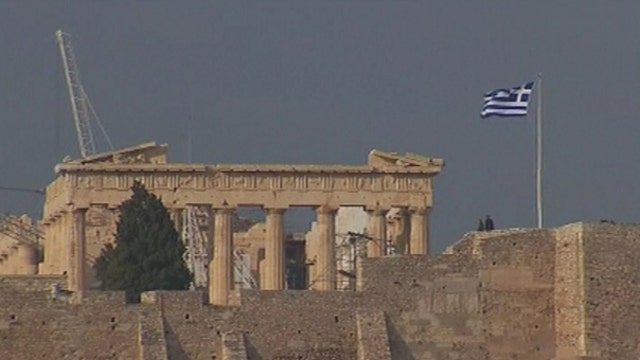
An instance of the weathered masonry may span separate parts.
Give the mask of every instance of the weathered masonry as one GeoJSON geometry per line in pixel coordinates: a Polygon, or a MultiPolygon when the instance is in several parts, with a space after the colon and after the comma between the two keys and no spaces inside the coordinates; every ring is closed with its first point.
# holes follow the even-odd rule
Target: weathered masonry
{"type": "Polygon", "coordinates": [[[637,336],[640,331],[640,288],[637,284],[640,271],[640,225],[575,223],[552,229],[511,229],[469,233],[440,255],[365,258],[358,262],[356,291],[317,291],[297,290],[275,291],[233,290],[228,307],[205,304],[201,291],[165,291],[144,293],[140,304],[125,304],[124,292],[88,291],[78,300],[77,293],[65,291],[66,276],[26,275],[0,276],[0,360],[42,359],[220,359],[395,360],[417,359],[548,360],[588,360],[639,359],[640,353],[637,336]]]}
{"type": "Polygon", "coordinates": [[[284,214],[291,207],[313,207],[316,211],[320,237],[316,266],[327,270],[324,277],[314,285],[316,290],[334,290],[336,283],[335,258],[335,213],[340,206],[362,206],[369,214],[369,234],[374,240],[368,244],[368,257],[378,257],[384,255],[386,245],[385,214],[392,208],[403,208],[409,213],[410,225],[409,254],[428,254],[428,217],[432,204],[432,178],[442,171],[443,161],[410,154],[404,156],[372,150],[368,164],[363,166],[321,165],[203,165],[166,163],[167,146],[151,143],[79,161],[70,161],[56,166],[57,179],[48,187],[43,219],[45,239],[45,263],[41,265],[40,274],[69,274],[71,289],[81,292],[86,289],[91,275],[91,262],[98,256],[108,234],[112,234],[119,205],[130,196],[130,187],[134,180],[140,180],[148,190],[160,197],[177,219],[187,206],[205,206],[213,215],[212,240],[214,251],[209,269],[209,299],[213,304],[227,305],[232,287],[233,263],[231,217],[238,207],[259,205],[266,213],[265,272],[263,290],[284,290],[284,214]],[[86,231],[91,225],[93,232],[86,231]]]}

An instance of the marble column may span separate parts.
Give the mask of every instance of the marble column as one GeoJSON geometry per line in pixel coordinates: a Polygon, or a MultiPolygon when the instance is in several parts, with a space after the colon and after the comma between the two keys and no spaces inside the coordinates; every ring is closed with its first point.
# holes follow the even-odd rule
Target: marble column
{"type": "Polygon", "coordinates": [[[233,246],[232,239],[233,235],[232,228],[232,215],[236,209],[230,208],[218,208],[213,210],[214,214],[214,229],[213,233],[214,249],[214,254],[209,265],[209,303],[216,305],[228,305],[229,295],[232,288],[233,280],[233,246]]]}
{"type": "MultiPolygon", "coordinates": [[[[61,275],[63,271],[64,266],[64,262],[60,256],[64,250],[61,244],[59,231],[58,224],[61,218],[54,215],[51,219],[51,223],[48,227],[49,233],[48,232],[45,245],[49,246],[51,251],[50,252],[49,260],[46,261],[50,264],[50,274],[61,275]]],[[[67,281],[68,284],[68,278],[67,281]]]]}
{"type": "Polygon", "coordinates": [[[265,239],[264,282],[261,286],[261,290],[283,290],[285,287],[285,260],[284,237],[284,217],[285,209],[277,208],[266,208],[266,235],[265,239]]]}
{"type": "Polygon", "coordinates": [[[73,228],[75,244],[74,272],[73,274],[74,282],[73,280],[74,287],[71,289],[75,291],[78,299],[82,299],[84,291],[86,287],[85,279],[86,263],[86,240],[85,217],[87,209],[77,209],[72,212],[73,220],[73,228]]]}
{"type": "Polygon", "coordinates": [[[74,267],[75,251],[75,243],[73,237],[73,226],[72,221],[68,220],[73,216],[67,211],[60,213],[57,229],[60,246],[59,258],[62,265],[61,268],[61,274],[67,275],[67,286],[69,290],[75,288],[75,280],[71,275],[74,267]]]}
{"type": "Polygon", "coordinates": [[[336,266],[335,243],[335,216],[338,209],[330,208],[325,206],[321,206],[316,209],[317,219],[317,223],[316,227],[317,231],[316,243],[317,255],[315,269],[315,277],[311,285],[311,289],[323,291],[331,291],[335,290],[336,284],[336,266]]]}
{"type": "Polygon", "coordinates": [[[369,217],[368,222],[367,233],[372,239],[367,242],[367,257],[371,258],[385,256],[386,254],[386,217],[387,209],[375,209],[373,210],[367,210],[369,217]]]}
{"type": "Polygon", "coordinates": [[[51,223],[48,221],[44,221],[41,228],[42,229],[43,237],[41,240],[44,253],[43,255],[44,259],[43,263],[38,264],[38,274],[49,274],[53,273],[51,267],[52,267],[51,263],[53,246],[54,246],[52,239],[50,227],[51,227],[51,223]]]}
{"type": "Polygon", "coordinates": [[[19,243],[17,247],[17,255],[19,259],[19,265],[18,274],[31,275],[36,275],[38,270],[38,265],[36,255],[36,248],[31,245],[23,243],[19,243]]]}
{"type": "Polygon", "coordinates": [[[410,244],[409,246],[410,254],[415,255],[427,255],[429,252],[429,246],[428,242],[429,238],[428,214],[430,209],[426,207],[422,207],[418,208],[410,208],[410,244]]]}

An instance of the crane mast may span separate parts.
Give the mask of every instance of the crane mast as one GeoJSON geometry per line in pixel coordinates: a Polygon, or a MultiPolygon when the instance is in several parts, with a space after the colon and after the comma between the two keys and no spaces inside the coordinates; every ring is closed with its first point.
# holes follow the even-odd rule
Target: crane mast
{"type": "MultiPolygon", "coordinates": [[[[71,109],[77,134],[77,138],[82,159],[96,154],[96,148],[91,127],[91,119],[95,120],[111,149],[114,149],[111,141],[95,112],[81,82],[75,56],[70,39],[70,35],[58,29],[55,34],[63,65],[70,101],[71,109]]],[[[209,245],[208,237],[201,229],[203,223],[211,223],[208,214],[195,206],[187,206],[183,214],[184,220],[182,231],[182,240],[185,244],[186,251],[183,257],[194,277],[192,287],[197,288],[206,287],[208,283],[209,245]]],[[[243,288],[256,288],[257,284],[248,267],[244,262],[241,255],[236,251],[234,255],[234,267],[236,275],[239,279],[243,288]]]]}
{"type": "Polygon", "coordinates": [[[84,91],[81,81],[69,35],[62,32],[61,29],[56,32],[56,39],[60,52],[69,93],[72,113],[74,119],[81,156],[85,158],[95,154],[96,153],[93,135],[90,125],[88,100],[84,91]]]}

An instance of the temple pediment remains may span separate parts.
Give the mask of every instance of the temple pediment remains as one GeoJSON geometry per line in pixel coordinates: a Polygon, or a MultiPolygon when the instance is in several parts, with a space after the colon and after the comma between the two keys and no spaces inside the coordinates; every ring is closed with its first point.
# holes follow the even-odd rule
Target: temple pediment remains
{"type": "Polygon", "coordinates": [[[159,145],[153,142],[143,144],[107,152],[100,153],[83,159],[65,159],[64,164],[71,164],[130,164],[134,163],[139,164],[166,164],[167,160],[168,144],[163,144],[159,145]]]}
{"type": "Polygon", "coordinates": [[[444,165],[444,161],[441,159],[430,158],[410,153],[404,155],[400,155],[394,152],[385,152],[378,150],[372,150],[369,155],[369,166],[376,169],[385,169],[400,168],[405,169],[410,168],[433,169],[439,172],[444,165]]]}

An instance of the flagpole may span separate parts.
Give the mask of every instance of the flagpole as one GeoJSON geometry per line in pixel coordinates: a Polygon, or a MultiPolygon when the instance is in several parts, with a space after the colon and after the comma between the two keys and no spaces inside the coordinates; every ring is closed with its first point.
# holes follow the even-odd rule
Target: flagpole
{"type": "Polygon", "coordinates": [[[537,220],[537,227],[542,229],[543,225],[542,191],[542,74],[538,73],[537,96],[537,127],[536,131],[537,139],[537,153],[536,157],[537,161],[536,170],[536,198],[537,220]]]}

